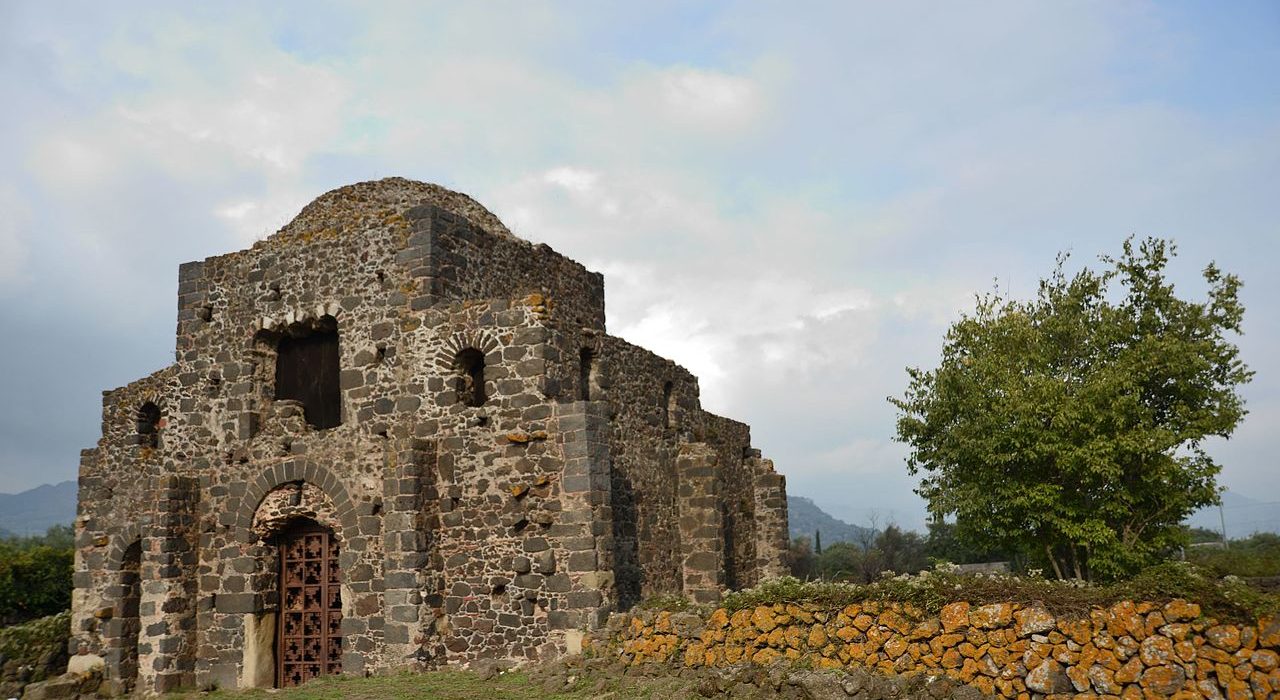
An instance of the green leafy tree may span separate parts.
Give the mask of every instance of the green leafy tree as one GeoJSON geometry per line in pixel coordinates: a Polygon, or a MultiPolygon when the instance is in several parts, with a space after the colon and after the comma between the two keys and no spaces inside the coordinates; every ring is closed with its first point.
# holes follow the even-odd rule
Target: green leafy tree
{"type": "Polygon", "coordinates": [[[899,573],[916,573],[928,567],[929,563],[926,553],[926,541],[915,531],[905,531],[891,523],[877,536],[875,548],[881,553],[882,558],[881,565],[883,569],[899,573]]]}
{"type": "Polygon", "coordinates": [[[817,558],[817,570],[821,578],[831,580],[848,580],[852,579],[861,580],[862,566],[864,555],[863,551],[858,545],[848,542],[836,542],[824,548],[821,554],[817,558]]]}
{"type": "Polygon", "coordinates": [[[1179,299],[1163,273],[1175,247],[1162,239],[1146,239],[1136,246],[1130,238],[1119,258],[1102,257],[1107,269],[1066,274],[1064,255],[1032,301],[1017,301],[993,293],[978,297],[976,309],[950,327],[937,370],[907,369],[911,380],[903,398],[889,398],[898,408],[897,439],[909,445],[908,471],[922,477],[919,489],[935,519],[954,515],[957,536],[971,547],[1042,553],[1058,577],[1115,578],[1152,562],[1186,539],[1179,522],[1197,508],[1216,502],[1218,465],[1202,448],[1207,436],[1229,436],[1246,412],[1236,388],[1252,378],[1229,335],[1239,333],[1244,309],[1238,299],[1239,280],[1210,264],[1203,271],[1209,294],[1202,303],[1179,299]]]}
{"type": "Polygon", "coordinates": [[[933,518],[927,525],[928,529],[925,544],[925,553],[928,558],[936,562],[948,562],[956,564],[964,564],[1016,560],[1013,554],[997,550],[975,548],[962,541],[956,534],[956,524],[933,518]]]}
{"type": "Polygon", "coordinates": [[[6,625],[60,612],[70,606],[74,556],[70,527],[56,526],[43,536],[0,540],[0,625],[6,625]]]}

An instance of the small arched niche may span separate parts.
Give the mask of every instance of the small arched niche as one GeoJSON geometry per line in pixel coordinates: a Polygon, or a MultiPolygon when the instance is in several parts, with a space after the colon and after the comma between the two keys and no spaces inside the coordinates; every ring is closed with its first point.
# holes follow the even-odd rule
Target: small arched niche
{"type": "Polygon", "coordinates": [[[455,379],[455,389],[459,402],[470,407],[476,407],[484,405],[487,400],[484,371],[485,365],[484,355],[479,349],[467,347],[459,351],[455,357],[454,366],[457,375],[455,379]]]}
{"type": "Polygon", "coordinates": [[[159,406],[151,401],[146,401],[138,409],[135,416],[136,430],[136,443],[142,447],[159,448],[159,437],[162,419],[162,412],[159,406]]]}
{"type": "Polygon", "coordinates": [[[591,348],[585,347],[580,350],[578,399],[582,401],[589,401],[593,399],[594,387],[596,380],[596,358],[595,353],[591,348]]]}
{"type": "Polygon", "coordinates": [[[674,385],[672,381],[666,381],[663,387],[662,408],[662,424],[664,428],[675,428],[676,406],[676,398],[674,392],[674,385]]]}

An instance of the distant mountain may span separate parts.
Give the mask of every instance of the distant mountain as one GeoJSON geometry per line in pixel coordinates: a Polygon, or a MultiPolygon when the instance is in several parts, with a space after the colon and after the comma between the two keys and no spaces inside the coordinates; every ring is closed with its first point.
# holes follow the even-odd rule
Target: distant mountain
{"type": "Polygon", "coordinates": [[[53,525],[71,525],[75,517],[77,497],[77,483],[72,480],[53,485],[43,485],[18,494],[0,494],[0,529],[12,535],[42,535],[53,525]]]}
{"type": "Polygon", "coordinates": [[[1221,532],[1223,519],[1225,522],[1228,539],[1238,539],[1247,537],[1256,532],[1268,532],[1280,534],[1280,494],[1262,494],[1272,500],[1258,500],[1244,496],[1232,491],[1227,491],[1222,494],[1222,510],[1215,506],[1202,509],[1193,514],[1184,522],[1195,527],[1201,527],[1217,532],[1221,532]]]}
{"type": "Polygon", "coordinates": [[[787,501],[790,532],[792,539],[805,535],[813,542],[815,531],[820,531],[823,546],[836,542],[851,542],[860,544],[869,536],[874,534],[874,530],[847,523],[832,516],[817,506],[812,499],[798,496],[788,496],[787,501]]]}

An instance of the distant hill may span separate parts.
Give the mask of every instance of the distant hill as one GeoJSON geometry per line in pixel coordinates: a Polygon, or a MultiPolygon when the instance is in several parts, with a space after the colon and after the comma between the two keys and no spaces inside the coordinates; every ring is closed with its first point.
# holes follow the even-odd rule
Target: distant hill
{"type": "Polygon", "coordinates": [[[1217,532],[1221,531],[1224,515],[1228,539],[1245,538],[1256,532],[1268,532],[1280,534],[1280,494],[1261,494],[1269,500],[1260,500],[1247,497],[1233,491],[1227,491],[1222,494],[1223,504],[1221,514],[1217,506],[1208,507],[1193,514],[1184,522],[1195,527],[1201,527],[1217,532]]]}
{"type": "Polygon", "coordinates": [[[831,516],[816,505],[812,499],[798,496],[788,496],[787,500],[790,532],[792,539],[806,535],[812,542],[815,531],[820,531],[823,546],[836,542],[851,542],[861,544],[863,540],[874,533],[872,529],[850,524],[831,516]]]}
{"type": "Polygon", "coordinates": [[[19,536],[44,534],[52,525],[71,525],[75,517],[77,496],[77,483],[72,480],[53,485],[43,485],[18,494],[0,494],[0,530],[19,536]]]}

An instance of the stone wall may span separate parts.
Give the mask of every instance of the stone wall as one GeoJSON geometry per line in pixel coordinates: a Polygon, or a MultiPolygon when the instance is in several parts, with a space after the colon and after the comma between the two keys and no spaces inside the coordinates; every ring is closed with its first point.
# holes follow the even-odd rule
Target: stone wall
{"type": "Polygon", "coordinates": [[[701,409],[697,379],[681,366],[620,339],[604,335],[595,347],[596,378],[592,391],[609,405],[610,418],[611,483],[618,607],[624,611],[647,596],[684,590],[692,536],[702,525],[686,530],[681,522],[680,497],[685,471],[677,462],[682,451],[704,445],[716,463],[709,466],[715,496],[716,543],[700,537],[699,550],[715,557],[720,574],[715,584],[704,586],[707,591],[750,587],[765,577],[783,574],[789,541],[786,528],[785,478],[775,472],[772,463],[751,447],[750,427],[701,409]]]}
{"type": "Polygon", "coordinates": [[[103,396],[103,439],[82,454],[72,631],[76,641],[105,656],[107,682],[151,692],[186,686],[255,687],[271,683],[273,629],[278,611],[278,539],[291,522],[304,518],[327,528],[337,542],[341,575],[343,673],[361,674],[489,659],[538,659],[570,651],[614,609],[627,608],[643,595],[680,592],[691,580],[712,600],[722,584],[747,585],[782,563],[786,550],[785,482],[751,446],[748,426],[701,410],[696,379],[680,366],[606,334],[603,277],[546,247],[520,240],[471,198],[431,185],[395,179],[344,187],[319,197],[278,233],[246,250],[180,266],[175,364],[103,396]],[[284,341],[337,333],[336,426],[313,427],[304,400],[277,397],[277,371],[284,341]],[[708,460],[696,471],[714,527],[681,528],[679,455],[691,450],[708,460]]]}
{"type": "Polygon", "coordinates": [[[1126,601],[1079,616],[1056,616],[1037,606],[1006,603],[976,606],[961,601],[945,606],[937,617],[926,615],[906,604],[868,602],[835,609],[812,603],[764,605],[731,612],[719,608],[705,618],[696,614],[646,611],[614,617],[601,646],[630,664],[665,663],[692,668],[791,663],[822,669],[872,669],[891,674],[944,675],[999,697],[1101,697],[1268,698],[1280,693],[1280,618],[1261,619],[1255,624],[1222,624],[1203,616],[1197,604],[1176,600],[1162,604],[1126,601]]]}

